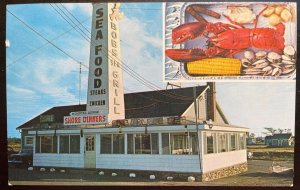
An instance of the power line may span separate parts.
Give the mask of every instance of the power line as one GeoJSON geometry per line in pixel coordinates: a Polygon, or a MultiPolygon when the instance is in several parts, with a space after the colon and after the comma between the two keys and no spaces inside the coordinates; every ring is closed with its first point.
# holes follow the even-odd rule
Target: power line
{"type": "MultiPolygon", "coordinates": [[[[9,13],[22,23],[31,30],[39,36],[45,40],[57,49],[59,50],[66,55],[72,59],[78,64],[80,64],[80,61],[79,61],[72,56],[70,55],[59,47],[52,42],[46,38],[41,34],[38,32],[33,28],[25,22],[19,18],[14,14],[7,9],[8,14],[9,13]]],[[[84,65],[84,66],[88,68],[88,66],[84,65]]]]}
{"type": "MultiPolygon", "coordinates": [[[[54,4],[60,11],[59,11],[51,4],[49,5],[65,20],[69,25],[73,27],[73,26],[74,25],[72,24],[76,25],[68,16],[65,12],[63,12],[61,8],[55,4],[54,4]],[[70,20],[73,24],[70,23],[68,20],[68,19],[70,20]],[[63,15],[64,15],[68,18],[67,20],[63,15]],[[62,15],[61,13],[59,12],[61,12],[64,14],[62,15]]],[[[83,34],[79,31],[81,31],[79,27],[77,28],[79,29],[78,31],[76,27],[75,30],[85,39],[89,42],[90,42],[88,38],[87,38],[83,32],[83,34]]]]}
{"type": "Polygon", "coordinates": [[[151,97],[144,95],[143,95],[140,93],[136,93],[130,90],[126,89],[124,90],[130,91],[134,93],[138,96],[148,99],[152,101],[154,101],[158,103],[162,103],[173,104],[186,104],[192,102],[190,101],[184,100],[180,100],[183,102],[171,102],[160,100],[156,98],[151,97]]]}
{"type": "MultiPolygon", "coordinates": [[[[32,51],[31,51],[19,58],[15,60],[12,60],[12,63],[8,64],[7,67],[7,68],[19,61],[30,55],[38,50],[42,48],[48,44],[50,43],[48,42],[38,47],[32,51]]],[[[78,25],[76,25],[74,26],[68,30],[60,34],[54,38],[49,41],[53,41],[59,38],[73,30],[76,27],[78,27],[78,25]]],[[[88,20],[89,18],[90,20],[90,17],[88,18],[81,22],[84,22],[88,20]]]]}
{"type": "MultiPolygon", "coordinates": [[[[121,65],[123,70],[129,74],[129,75],[137,80],[149,88],[157,90],[157,88],[160,89],[156,85],[150,82],[137,73],[132,69],[126,65],[123,61],[119,59],[121,61],[122,65],[121,65]]],[[[178,94],[176,95],[172,93],[166,93],[165,91],[161,90],[160,91],[156,91],[166,96],[168,96],[177,99],[181,99],[178,94]]],[[[23,21],[19,19],[13,14],[10,12],[8,12],[14,16],[28,27],[48,42],[56,47],[58,46],[56,46],[37,32],[23,21]]],[[[187,99],[192,99],[191,97],[183,96],[181,97],[185,97],[187,99]]],[[[107,50],[107,54],[109,57],[113,57],[109,55],[109,50],[107,50]]],[[[78,63],[78,61],[76,60],[71,56],[68,57],[70,57],[78,63]]],[[[73,27],[73,26],[69,21],[68,23],[73,27]]],[[[78,29],[83,32],[86,35],[80,28],[78,29]]],[[[86,40],[90,42],[89,40],[85,38],[86,40]]],[[[66,54],[64,51],[59,48],[62,51],[66,54]]],[[[63,17],[61,13],[60,15],[63,17]]],[[[75,18],[77,17],[72,16],[75,18]]],[[[58,13],[60,12],[58,11],[57,11],[58,13]]],[[[71,18],[69,17],[68,17],[69,19],[71,18]]],[[[65,19],[66,21],[68,20],[66,19],[65,19]]],[[[80,32],[77,30],[76,30],[76,31],[80,32]]],[[[53,7],[52,4],[51,6],[53,7]]],[[[60,10],[62,11],[61,8],[60,10]]],[[[77,19],[76,20],[79,22],[77,19]]],[[[85,28],[84,25],[83,27],[85,28]]],[[[114,57],[113,59],[115,60],[114,57]]],[[[57,10],[56,8],[55,10],[57,10]]],[[[70,15],[70,12],[69,13],[70,15]]],[[[80,62],[79,63],[80,65],[80,62]]]]}
{"type": "MultiPolygon", "coordinates": [[[[106,49],[108,48],[103,47],[105,50],[108,56],[109,57],[114,60],[117,59],[123,64],[120,64],[120,65],[124,71],[130,75],[132,77],[147,87],[154,90],[162,90],[157,92],[173,98],[176,99],[182,99],[191,100],[194,98],[190,97],[176,94],[174,94],[170,92],[166,92],[159,87],[153,83],[152,83],[137,73],[127,65],[121,60],[118,58],[114,58],[114,56],[110,56],[109,53],[113,54],[106,49]]],[[[79,22],[77,18],[65,7],[62,5],[67,12],[78,22],[79,22]]],[[[86,29],[83,25],[81,25],[86,31],[92,35],[90,31],[86,29]]],[[[79,28],[80,31],[85,34],[85,32],[84,32],[79,28]]],[[[91,37],[87,37],[90,39],[91,39],[91,37]]],[[[71,20],[69,16],[68,18],[71,20]]],[[[92,41],[87,40],[90,42],[92,41]]],[[[60,15],[63,17],[61,14],[60,15]]],[[[74,23],[73,20],[72,22],[74,23]]],[[[68,23],[70,24],[69,21],[68,23]]],[[[122,41],[121,39],[120,41],[122,41]]]]}

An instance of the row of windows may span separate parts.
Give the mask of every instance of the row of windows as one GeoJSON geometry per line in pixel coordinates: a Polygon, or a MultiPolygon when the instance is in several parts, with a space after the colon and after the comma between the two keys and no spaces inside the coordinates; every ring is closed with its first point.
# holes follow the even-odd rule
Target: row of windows
{"type": "MultiPolygon", "coordinates": [[[[197,154],[197,138],[196,133],[190,133],[162,133],[162,154],[197,154]]],[[[152,133],[150,134],[127,134],[127,154],[159,154],[158,133],[152,133]]],[[[124,134],[102,134],[100,139],[100,154],[125,154],[125,148],[124,146],[125,142],[124,134]]],[[[80,153],[80,135],[59,135],[59,153],[80,153]]],[[[37,136],[36,141],[36,153],[58,153],[57,146],[58,136],[37,136]]],[[[95,151],[95,140],[93,136],[86,138],[86,151],[95,151]]]]}
{"type": "MultiPolygon", "coordinates": [[[[62,135],[60,136],[59,137],[59,153],[80,153],[80,135],[62,135]]],[[[57,147],[57,136],[37,136],[36,139],[36,148],[35,146],[36,153],[56,153],[58,152],[57,147]]]]}
{"type": "MultiPolygon", "coordinates": [[[[196,133],[162,133],[162,154],[197,154],[197,142],[196,133]]],[[[158,133],[152,133],[150,134],[127,134],[127,154],[159,154],[158,133]]],[[[125,140],[123,134],[105,134],[101,135],[100,154],[125,154],[124,146],[125,140]]]]}
{"type": "Polygon", "coordinates": [[[232,151],[246,149],[246,134],[244,133],[235,133],[215,132],[205,132],[203,133],[204,141],[204,152],[205,154],[218,153],[232,151]]]}
{"type": "MultiPolygon", "coordinates": [[[[127,154],[159,154],[159,138],[158,133],[152,133],[148,134],[127,134],[127,142],[125,142],[125,134],[100,134],[100,154],[125,154],[125,143],[127,143],[127,154]]],[[[218,153],[246,149],[246,133],[204,132],[203,132],[204,146],[204,154],[218,153]]],[[[189,154],[194,155],[198,154],[198,142],[197,133],[193,132],[189,132],[185,133],[161,133],[162,154],[189,154]]],[[[80,135],[59,135],[59,153],[80,153],[80,135]]],[[[58,143],[58,136],[36,136],[36,153],[58,153],[57,147],[58,143]]],[[[95,136],[86,137],[85,144],[86,151],[95,151],[95,136]]]]}

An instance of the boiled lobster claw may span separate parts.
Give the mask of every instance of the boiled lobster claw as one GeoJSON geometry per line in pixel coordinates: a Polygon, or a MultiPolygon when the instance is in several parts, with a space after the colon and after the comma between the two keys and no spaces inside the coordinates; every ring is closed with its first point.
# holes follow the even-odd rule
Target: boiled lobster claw
{"type": "MultiPolygon", "coordinates": [[[[205,30],[206,24],[205,22],[193,22],[191,23],[187,23],[179,26],[173,29],[172,34],[172,44],[178,44],[197,38],[197,37],[202,35],[205,30]]],[[[198,60],[207,57],[205,53],[202,49],[198,48],[194,49],[167,49],[165,52],[168,57],[174,60],[181,62],[186,62],[194,60],[198,60]]]]}
{"type": "Polygon", "coordinates": [[[207,56],[203,50],[199,48],[195,49],[169,49],[165,50],[166,55],[170,58],[176,61],[181,62],[187,62],[195,60],[199,60],[202,59],[207,58],[207,56]]]}
{"type": "Polygon", "coordinates": [[[173,44],[177,44],[185,42],[189,40],[195,39],[197,37],[202,35],[205,30],[207,24],[203,22],[194,22],[190,23],[187,23],[179,26],[173,29],[172,34],[172,42],[173,44]]]}

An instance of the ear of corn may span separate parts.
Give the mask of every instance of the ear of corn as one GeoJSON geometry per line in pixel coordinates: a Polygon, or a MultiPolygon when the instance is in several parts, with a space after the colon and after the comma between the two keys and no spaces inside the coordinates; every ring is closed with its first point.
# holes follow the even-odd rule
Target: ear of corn
{"type": "Polygon", "coordinates": [[[240,75],[241,65],[241,60],[233,58],[206,58],[208,59],[204,59],[196,61],[186,63],[187,65],[187,70],[188,74],[195,75],[220,75],[218,76],[227,75],[240,75]]]}

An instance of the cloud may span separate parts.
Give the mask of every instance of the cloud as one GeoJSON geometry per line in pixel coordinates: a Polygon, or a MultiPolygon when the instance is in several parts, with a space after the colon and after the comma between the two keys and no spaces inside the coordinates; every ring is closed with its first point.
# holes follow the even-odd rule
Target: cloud
{"type": "Polygon", "coordinates": [[[67,4],[63,4],[67,9],[71,11],[75,11],[79,10],[86,14],[87,15],[92,16],[92,4],[90,3],[65,3],[67,4]]]}
{"type": "Polygon", "coordinates": [[[251,132],[263,132],[264,127],[280,128],[284,128],[294,129],[295,113],[295,83],[278,82],[274,83],[266,82],[259,82],[251,83],[244,82],[242,83],[217,83],[217,99],[230,123],[249,128],[251,132]]]}
{"type": "Polygon", "coordinates": [[[7,90],[10,91],[11,91],[12,94],[16,94],[29,95],[34,95],[35,93],[35,92],[29,89],[18,87],[11,85],[8,84],[7,86],[7,90]]]}
{"type": "MultiPolygon", "coordinates": [[[[143,21],[136,18],[132,18],[124,17],[120,22],[120,30],[122,42],[121,44],[121,48],[123,64],[126,64],[138,74],[144,78],[152,83],[159,84],[162,88],[162,65],[161,54],[160,54],[162,46],[162,37],[156,34],[151,34],[147,32],[147,28],[152,26],[146,25],[143,21]]],[[[128,73],[124,72],[124,82],[126,87],[130,87],[130,90],[138,91],[145,90],[153,90],[152,88],[146,87],[142,84],[141,79],[135,79],[131,77],[128,73]]],[[[148,84],[149,86],[149,82],[145,82],[148,84]]]]}

